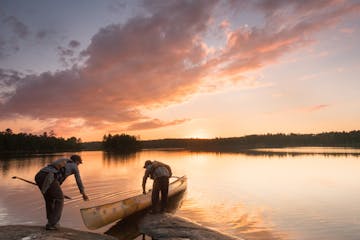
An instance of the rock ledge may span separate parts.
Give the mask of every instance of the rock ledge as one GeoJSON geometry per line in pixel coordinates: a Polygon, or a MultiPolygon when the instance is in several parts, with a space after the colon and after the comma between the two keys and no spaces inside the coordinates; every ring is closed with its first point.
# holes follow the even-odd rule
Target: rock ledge
{"type": "Polygon", "coordinates": [[[176,216],[169,214],[156,214],[154,215],[147,215],[141,220],[139,224],[139,228],[140,232],[150,236],[156,239],[167,240],[176,240],[174,239],[191,240],[242,240],[242,239],[222,233],[213,229],[208,228],[194,222],[188,219],[176,216]]]}
{"type": "Polygon", "coordinates": [[[116,238],[110,236],[94,233],[76,230],[68,228],[62,227],[58,230],[54,230],[48,231],[42,226],[15,225],[9,225],[7,226],[0,226],[0,232],[1,240],[61,240],[116,240],[116,238]]]}

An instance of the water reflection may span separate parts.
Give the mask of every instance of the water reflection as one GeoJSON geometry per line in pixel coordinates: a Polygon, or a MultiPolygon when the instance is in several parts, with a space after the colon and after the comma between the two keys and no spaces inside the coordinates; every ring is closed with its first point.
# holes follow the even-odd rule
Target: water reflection
{"type": "Polygon", "coordinates": [[[52,162],[55,158],[60,157],[58,158],[65,156],[62,154],[32,154],[34,155],[14,156],[10,155],[0,156],[0,168],[3,176],[8,176],[10,170],[13,169],[30,169],[36,166],[43,166],[47,164],[52,162]]]}
{"type": "Polygon", "coordinates": [[[306,155],[310,156],[314,156],[318,155],[330,157],[360,157],[360,153],[357,149],[352,152],[351,151],[347,151],[341,152],[341,149],[340,149],[336,151],[329,151],[329,149],[320,148],[314,149],[314,152],[307,150],[291,148],[277,148],[273,149],[254,149],[241,152],[247,155],[254,156],[280,157],[289,157],[306,156],[306,155]]]}
{"type": "Polygon", "coordinates": [[[140,152],[122,153],[105,152],[104,150],[103,155],[103,159],[105,163],[123,162],[129,161],[133,161],[133,159],[138,158],[140,154],[140,152]]]}
{"type": "MultiPolygon", "coordinates": [[[[305,155],[313,156],[318,155],[330,157],[360,157],[360,149],[356,149],[352,148],[351,149],[345,148],[328,148],[330,147],[318,148],[305,147],[303,148],[271,148],[267,149],[265,148],[253,149],[249,149],[233,151],[232,150],[219,152],[218,151],[210,152],[219,156],[229,154],[241,154],[249,156],[254,156],[275,157],[288,157],[307,156],[305,155]]],[[[199,151],[193,153],[209,153],[210,151],[199,151]]]]}
{"type": "MultiPolygon", "coordinates": [[[[254,209],[250,209],[240,203],[233,206],[222,206],[205,208],[201,206],[197,207],[195,203],[191,203],[191,210],[186,205],[185,209],[180,209],[181,215],[191,216],[191,219],[208,227],[216,229],[220,229],[225,233],[240,237],[247,240],[281,240],[294,239],[289,237],[289,233],[283,232],[276,228],[276,227],[267,217],[266,213],[269,209],[263,209],[259,207],[254,209]]],[[[189,200],[187,200],[187,204],[189,204],[189,200]]]]}
{"type": "MultiPolygon", "coordinates": [[[[298,148],[271,148],[267,149],[263,148],[259,149],[252,149],[234,152],[190,152],[194,155],[207,155],[212,154],[219,157],[228,155],[229,154],[241,154],[245,156],[252,156],[281,158],[305,156],[313,156],[318,155],[328,157],[360,157],[360,149],[350,148],[340,148],[318,147],[300,147],[298,148]]],[[[13,156],[9,155],[1,156],[0,161],[0,168],[3,176],[8,176],[10,169],[30,169],[36,166],[43,166],[51,162],[57,158],[69,156],[74,153],[58,153],[56,154],[38,154],[23,156],[13,156]]],[[[167,155],[172,153],[179,156],[179,153],[189,154],[189,151],[184,150],[150,151],[146,150],[132,153],[121,153],[101,152],[102,154],[103,165],[106,167],[125,166],[135,160],[139,161],[144,154],[151,153],[156,153],[154,154],[150,154],[149,159],[156,159],[156,154],[167,155]]]]}
{"type": "MultiPolygon", "coordinates": [[[[148,213],[148,208],[142,211],[132,215],[118,222],[108,230],[105,233],[105,234],[113,236],[120,240],[147,239],[152,239],[149,237],[147,237],[141,233],[138,228],[139,223],[144,216],[148,213]]],[[[180,208],[186,194],[186,190],[173,196],[168,199],[168,204],[166,210],[166,212],[174,213],[180,208]]]]}
{"type": "MultiPolygon", "coordinates": [[[[72,197],[72,201],[66,201],[61,222],[61,226],[86,230],[78,209],[109,203],[141,194],[141,182],[144,172],[143,165],[145,160],[152,159],[167,163],[172,167],[174,176],[188,175],[188,188],[186,197],[182,201],[182,207],[177,209],[176,214],[232,235],[254,240],[265,239],[299,239],[304,240],[327,239],[360,239],[360,222],[358,216],[360,216],[360,174],[359,150],[347,150],[341,153],[341,149],[329,149],[325,151],[317,149],[281,149],[285,152],[250,151],[242,153],[219,153],[179,151],[144,151],[128,155],[116,155],[99,152],[80,152],[85,164],[80,165],[81,177],[90,198],[90,202],[83,202],[73,178],[69,178],[62,186],[64,193],[72,197]]],[[[44,225],[46,220],[42,196],[36,187],[10,178],[16,176],[32,180],[39,169],[56,158],[71,155],[71,152],[58,155],[43,155],[7,158],[0,161],[0,225],[11,224],[23,224],[44,225]]],[[[95,231],[101,233],[110,231],[111,225],[95,231]]],[[[151,188],[151,180],[147,188],[151,188]]]]}

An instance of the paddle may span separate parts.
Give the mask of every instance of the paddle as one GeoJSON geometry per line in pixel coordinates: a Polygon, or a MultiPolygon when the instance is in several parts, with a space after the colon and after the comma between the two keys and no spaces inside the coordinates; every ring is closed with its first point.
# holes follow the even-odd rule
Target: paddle
{"type": "MultiPolygon", "coordinates": [[[[18,179],[31,184],[34,185],[38,186],[37,185],[36,183],[25,179],[20,177],[14,176],[13,175],[12,179],[18,179]]],[[[72,199],[68,196],[64,195],[64,198],[67,199],[72,199]]]]}

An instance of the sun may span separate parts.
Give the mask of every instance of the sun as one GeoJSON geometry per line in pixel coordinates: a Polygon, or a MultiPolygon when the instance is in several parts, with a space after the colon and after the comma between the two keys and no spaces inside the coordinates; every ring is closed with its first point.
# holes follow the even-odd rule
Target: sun
{"type": "Polygon", "coordinates": [[[201,129],[199,130],[197,130],[188,134],[186,137],[187,138],[203,139],[207,139],[211,138],[210,134],[206,131],[201,129]]]}

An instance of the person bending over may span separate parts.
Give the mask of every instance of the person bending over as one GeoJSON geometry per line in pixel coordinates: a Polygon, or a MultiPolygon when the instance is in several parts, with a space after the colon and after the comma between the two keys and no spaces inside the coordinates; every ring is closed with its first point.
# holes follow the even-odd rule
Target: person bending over
{"type": "Polygon", "coordinates": [[[69,176],[74,174],[78,187],[83,198],[86,202],[89,199],[85,192],[84,187],[82,183],[79,170],[78,165],[82,163],[82,158],[78,155],[73,155],[69,158],[61,158],[56,160],[50,164],[43,168],[37,173],[35,177],[35,181],[44,197],[46,208],[46,215],[48,221],[46,225],[46,230],[56,230],[61,217],[62,212],[64,203],[64,196],[62,190],[60,186],[65,180],[69,176]]]}
{"type": "Polygon", "coordinates": [[[161,199],[160,212],[164,212],[166,208],[168,196],[169,179],[172,175],[172,172],[170,166],[159,161],[155,161],[147,160],[145,163],[144,168],[146,169],[143,178],[142,184],[143,194],[146,194],[146,182],[148,177],[153,178],[152,201],[152,208],[151,213],[157,213],[157,207],[159,200],[159,195],[161,191],[161,199]]]}

